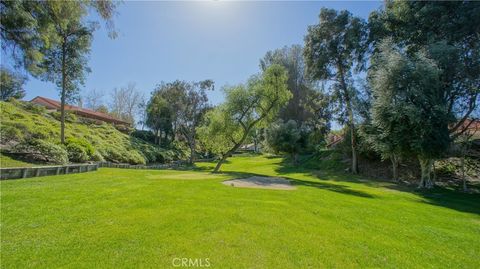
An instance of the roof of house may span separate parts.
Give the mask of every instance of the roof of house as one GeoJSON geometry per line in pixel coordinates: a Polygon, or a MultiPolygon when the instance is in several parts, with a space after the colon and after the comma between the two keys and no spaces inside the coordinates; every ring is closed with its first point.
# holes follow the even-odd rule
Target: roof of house
{"type": "MultiPolygon", "coordinates": [[[[129,124],[128,122],[118,119],[108,114],[92,110],[70,105],[65,105],[65,111],[71,111],[80,116],[100,120],[111,123],[120,124],[129,124]]],[[[49,109],[60,109],[61,103],[58,101],[43,97],[38,96],[29,101],[31,102],[43,105],[49,109]]]]}

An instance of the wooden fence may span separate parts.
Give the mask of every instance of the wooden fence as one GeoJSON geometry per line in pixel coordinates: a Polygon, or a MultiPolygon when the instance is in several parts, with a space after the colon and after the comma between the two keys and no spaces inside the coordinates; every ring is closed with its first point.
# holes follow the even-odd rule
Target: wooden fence
{"type": "Polygon", "coordinates": [[[50,166],[24,167],[0,168],[0,180],[14,179],[35,177],[44,176],[58,175],[65,174],[80,173],[94,171],[98,169],[99,165],[97,164],[71,164],[73,165],[50,166]]]}

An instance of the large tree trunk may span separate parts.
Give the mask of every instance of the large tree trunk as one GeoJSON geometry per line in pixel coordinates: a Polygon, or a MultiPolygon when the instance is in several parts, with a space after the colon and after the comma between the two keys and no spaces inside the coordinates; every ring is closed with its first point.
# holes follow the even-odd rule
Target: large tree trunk
{"type": "Polygon", "coordinates": [[[418,187],[421,188],[431,188],[433,187],[433,183],[431,179],[431,172],[432,168],[433,160],[429,158],[418,157],[421,168],[421,179],[418,187]]]}
{"type": "Polygon", "coordinates": [[[190,164],[194,164],[195,147],[195,139],[193,139],[190,143],[190,152],[191,150],[189,162],[190,164]]]}
{"type": "Polygon", "coordinates": [[[221,166],[226,160],[228,156],[228,152],[227,154],[222,155],[222,157],[218,163],[216,165],[213,171],[213,173],[215,173],[219,172],[221,166]]]}
{"type": "Polygon", "coordinates": [[[340,60],[338,64],[338,69],[340,77],[339,76],[341,86],[343,93],[347,109],[348,119],[351,135],[352,162],[352,166],[351,169],[353,174],[358,174],[358,163],[357,150],[355,130],[354,121],[353,109],[352,107],[351,100],[345,80],[344,72],[343,67],[340,60]]]}
{"type": "Polygon", "coordinates": [[[399,180],[399,175],[398,171],[399,165],[399,161],[398,157],[394,154],[390,157],[392,163],[393,179],[398,182],[399,180]]]}
{"type": "Polygon", "coordinates": [[[358,174],[359,172],[358,165],[357,146],[356,141],[355,128],[353,120],[353,111],[350,104],[350,101],[347,102],[347,106],[349,117],[349,122],[351,135],[351,139],[352,159],[352,173],[354,174],[358,174]]]}
{"type": "Polygon", "coordinates": [[[66,84],[66,40],[64,40],[64,42],[62,46],[62,80],[61,101],[61,109],[60,107],[61,115],[61,135],[60,133],[61,143],[64,144],[65,142],[65,114],[66,84]]]}

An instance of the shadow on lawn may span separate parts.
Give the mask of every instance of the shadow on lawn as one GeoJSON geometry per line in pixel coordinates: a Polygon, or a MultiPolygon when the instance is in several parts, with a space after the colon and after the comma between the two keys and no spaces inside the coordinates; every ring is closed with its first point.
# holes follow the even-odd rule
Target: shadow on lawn
{"type": "MultiPolygon", "coordinates": [[[[287,179],[291,181],[292,185],[309,187],[321,189],[348,195],[352,195],[365,198],[374,198],[375,196],[371,194],[357,190],[352,189],[348,186],[335,183],[322,182],[318,182],[302,180],[290,177],[284,175],[289,173],[280,173],[280,177],[287,179]]],[[[228,175],[232,178],[246,178],[254,176],[261,176],[263,177],[272,175],[234,171],[230,171],[223,169],[221,173],[228,175]]],[[[205,166],[199,166],[195,165],[190,167],[191,170],[198,171],[212,171],[215,164],[205,166]]]]}
{"type": "MultiPolygon", "coordinates": [[[[342,172],[323,170],[308,169],[300,166],[294,166],[285,158],[281,163],[280,167],[275,170],[280,174],[285,175],[296,173],[302,173],[307,174],[322,181],[323,182],[294,181],[297,182],[304,182],[301,184],[317,184],[328,190],[328,186],[340,186],[342,189],[341,193],[358,192],[356,196],[362,196],[360,191],[354,190],[342,185],[330,184],[322,183],[330,181],[356,183],[377,188],[385,188],[403,192],[413,193],[423,198],[422,203],[449,208],[455,210],[463,212],[472,213],[480,215],[480,193],[464,193],[458,190],[438,186],[430,190],[421,190],[417,189],[415,184],[409,185],[384,180],[369,178],[364,176],[354,175],[342,172]]],[[[333,192],[338,187],[332,187],[333,192]]],[[[368,194],[367,197],[372,195],[368,194]]]]}

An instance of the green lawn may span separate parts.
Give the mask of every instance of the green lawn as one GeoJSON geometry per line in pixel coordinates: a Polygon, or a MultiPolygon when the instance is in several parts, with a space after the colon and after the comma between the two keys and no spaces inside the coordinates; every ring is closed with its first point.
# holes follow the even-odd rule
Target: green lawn
{"type": "Polygon", "coordinates": [[[234,157],[223,167],[224,175],[214,175],[208,172],[214,164],[202,163],[196,171],[103,169],[89,173],[6,181],[1,181],[1,256],[2,268],[23,268],[27,267],[64,268],[165,268],[172,267],[173,258],[208,258],[212,268],[321,268],[328,267],[347,268],[358,267],[397,268],[480,268],[480,196],[471,194],[464,194],[441,190],[420,193],[385,183],[356,178],[347,175],[297,169],[283,165],[281,158],[253,157],[234,157]],[[256,174],[282,176],[295,180],[297,190],[292,191],[233,188],[219,183],[223,180],[243,176],[245,171],[256,174]]]}
{"type": "Polygon", "coordinates": [[[0,168],[19,167],[31,167],[36,165],[34,164],[16,160],[8,156],[4,155],[0,153],[0,168]]]}

